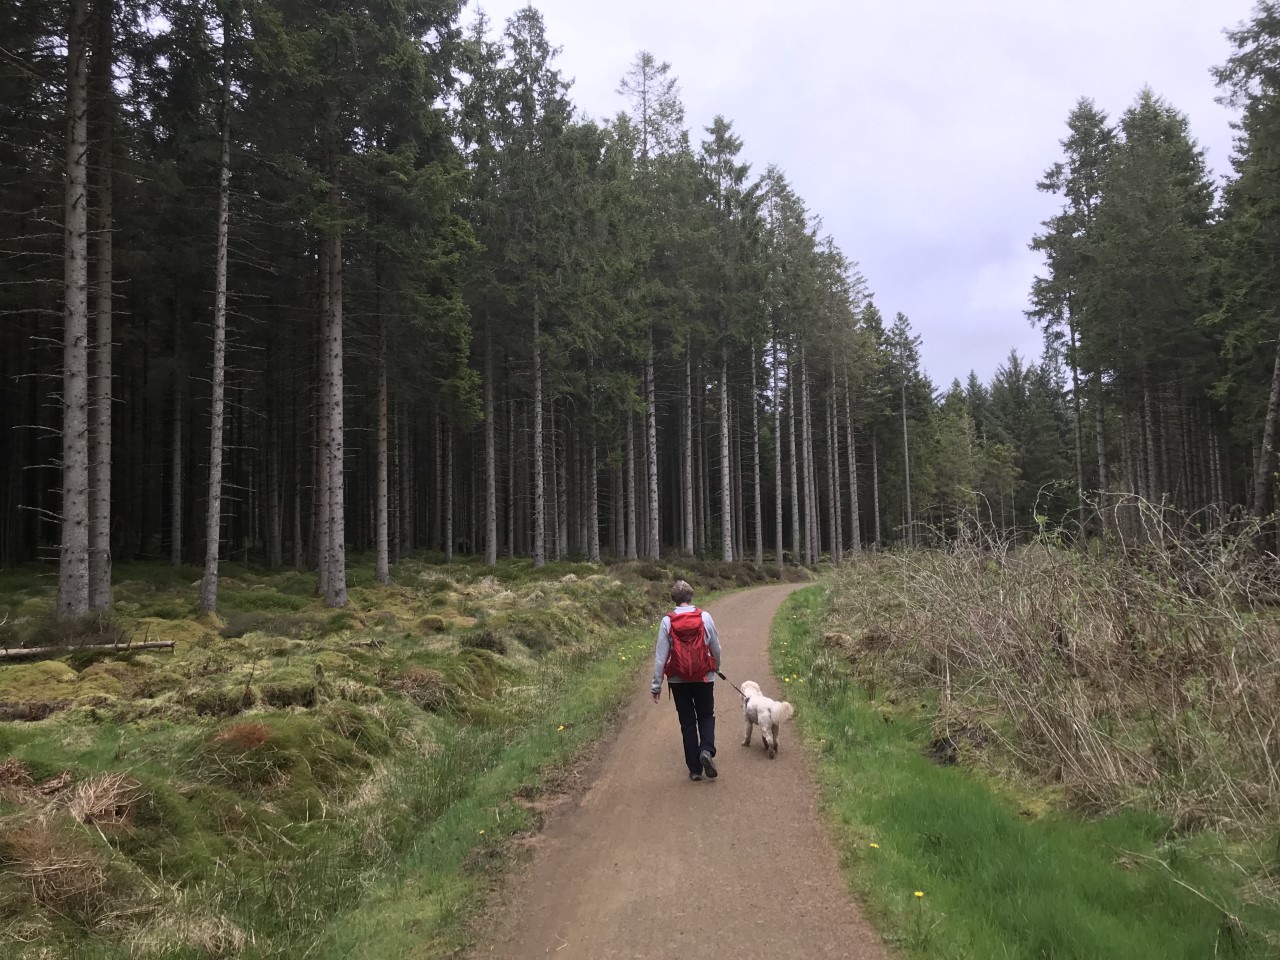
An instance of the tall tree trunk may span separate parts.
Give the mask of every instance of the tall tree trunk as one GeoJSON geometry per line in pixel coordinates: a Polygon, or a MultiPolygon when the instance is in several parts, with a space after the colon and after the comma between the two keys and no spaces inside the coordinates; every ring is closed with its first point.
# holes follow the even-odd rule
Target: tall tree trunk
{"type": "Polygon", "coordinates": [[[113,70],[114,0],[99,0],[98,47],[95,54],[96,94],[99,99],[97,200],[97,247],[95,297],[94,374],[91,381],[92,399],[92,449],[89,461],[90,513],[89,518],[89,606],[92,611],[108,611],[111,607],[112,397],[113,307],[113,173],[114,79],[113,70]]]}
{"type": "Polygon", "coordinates": [[[614,468],[610,482],[611,542],[611,553],[615,561],[622,559],[625,551],[624,484],[622,468],[619,466],[614,468]]]}
{"type": "Polygon", "coordinates": [[[516,419],[516,403],[509,395],[507,402],[507,442],[506,446],[507,462],[507,471],[506,500],[507,504],[506,523],[506,536],[507,556],[512,559],[516,554],[516,518],[517,514],[516,493],[517,460],[516,419]]]}
{"type": "Polygon", "coordinates": [[[1121,462],[1122,472],[1130,495],[1138,495],[1144,492],[1141,484],[1140,473],[1137,465],[1138,459],[1134,449],[1133,432],[1129,412],[1122,408],[1119,413],[1119,417],[1121,448],[1121,462]]]}
{"type": "Polygon", "coordinates": [[[1071,350],[1070,364],[1072,380],[1073,432],[1078,502],[1077,511],[1078,535],[1082,543],[1085,537],[1086,521],[1085,490],[1082,435],[1083,431],[1080,392],[1080,383],[1077,359],[1077,332],[1073,316],[1068,322],[1071,350]]]}
{"type": "Polygon", "coordinates": [[[389,463],[390,459],[386,317],[379,312],[378,321],[377,371],[378,381],[377,410],[377,451],[375,504],[376,580],[383,585],[391,585],[390,564],[389,494],[390,490],[389,463]]]}
{"type": "Polygon", "coordinates": [[[222,145],[220,158],[214,291],[211,429],[206,524],[206,552],[199,604],[200,611],[213,612],[217,606],[219,549],[221,525],[225,375],[226,323],[230,172],[231,60],[228,48],[230,22],[224,17],[223,25],[222,145]]]}
{"type": "Polygon", "coordinates": [[[273,398],[270,408],[269,437],[267,455],[267,492],[266,505],[267,515],[268,567],[273,570],[278,569],[282,564],[283,551],[282,506],[281,490],[280,413],[279,407],[273,398]]]}
{"type": "Polygon", "coordinates": [[[1176,504],[1175,478],[1170,459],[1170,428],[1168,408],[1169,404],[1164,390],[1158,390],[1153,398],[1154,433],[1157,455],[1157,462],[1160,479],[1161,502],[1173,508],[1176,504]]]}
{"type": "Polygon", "coordinates": [[[637,467],[635,453],[635,431],[632,416],[629,411],[627,417],[626,470],[626,560],[634,560],[638,559],[637,530],[637,496],[636,483],[637,467]]]}
{"type": "Polygon", "coordinates": [[[705,413],[703,401],[700,396],[697,406],[698,416],[695,444],[697,448],[696,477],[697,491],[697,518],[695,524],[695,551],[703,555],[710,554],[709,537],[710,533],[709,528],[711,515],[710,464],[705,433],[705,413]]]}
{"type": "Polygon", "coordinates": [[[181,566],[183,555],[183,519],[184,515],[183,498],[184,484],[183,479],[183,427],[182,378],[179,372],[179,342],[182,323],[175,315],[174,324],[174,367],[172,380],[173,400],[173,412],[171,462],[171,493],[170,564],[175,567],[181,566]]]}
{"type": "Polygon", "coordinates": [[[57,613],[60,618],[80,617],[89,611],[88,371],[87,168],[87,79],[85,46],[86,0],[70,0],[68,35],[67,121],[64,198],[64,330],[63,353],[62,490],[59,572],[57,613]]]}
{"type": "Polygon", "coordinates": [[[485,481],[486,485],[485,532],[485,565],[491,567],[496,566],[498,551],[497,487],[494,394],[494,379],[492,355],[492,341],[488,331],[489,324],[487,320],[486,330],[484,388],[485,481]]]}
{"type": "Polygon", "coordinates": [[[544,462],[547,487],[547,541],[546,546],[548,555],[555,560],[561,560],[560,536],[561,532],[561,519],[559,511],[560,469],[562,464],[557,434],[554,399],[551,403],[551,415],[544,418],[544,441],[548,451],[549,463],[544,462]],[[550,422],[550,438],[548,443],[546,425],[550,422]]]}
{"type": "Polygon", "coordinates": [[[693,441],[693,396],[691,362],[691,347],[686,352],[685,414],[683,444],[684,451],[683,464],[682,504],[684,523],[684,550],[692,556],[695,550],[694,529],[694,506],[693,459],[695,452],[693,441]]]}
{"type": "Polygon", "coordinates": [[[553,401],[553,414],[552,451],[558,451],[556,470],[557,482],[555,499],[557,511],[557,538],[555,554],[557,560],[565,560],[569,550],[569,536],[568,499],[570,446],[567,425],[561,437],[561,431],[556,429],[554,411],[555,406],[553,401]]]}
{"type": "Polygon", "coordinates": [[[534,390],[533,409],[533,459],[534,481],[534,563],[536,567],[544,567],[546,560],[546,513],[544,459],[542,366],[541,362],[539,305],[535,300],[534,309],[533,341],[534,390]]]}
{"type": "Polygon", "coordinates": [[[881,515],[879,489],[878,452],[874,428],[872,429],[871,436],[872,472],[873,476],[873,508],[874,530],[874,546],[879,548],[882,543],[881,515]]]}
{"type": "Polygon", "coordinates": [[[729,403],[727,349],[722,347],[720,379],[720,476],[722,549],[722,559],[727,562],[734,562],[731,474],[730,470],[729,403]]]}
{"type": "Polygon", "coordinates": [[[1105,402],[1100,374],[1095,381],[1094,400],[1095,438],[1098,474],[1098,494],[1099,508],[1103,514],[1103,525],[1106,529],[1106,497],[1110,484],[1105,421],[1105,402]]]}
{"type": "Polygon", "coordinates": [[[648,488],[648,517],[647,558],[656,561],[660,556],[660,529],[657,428],[656,415],[656,391],[654,379],[654,348],[652,327],[649,333],[649,346],[646,362],[646,449],[648,488]]]}
{"type": "Polygon", "coordinates": [[[412,414],[412,406],[404,401],[400,401],[400,537],[402,554],[408,555],[417,547],[415,525],[417,480],[415,471],[416,463],[412,414]]]}
{"type": "Polygon", "coordinates": [[[1272,474],[1272,466],[1276,442],[1277,421],[1280,416],[1280,339],[1278,339],[1274,363],[1268,404],[1264,422],[1254,483],[1253,515],[1261,520],[1265,515],[1272,474]]]}
{"type": "Polygon", "coordinates": [[[803,470],[803,488],[805,504],[805,548],[806,564],[811,567],[816,565],[820,552],[817,491],[817,483],[814,474],[814,465],[810,394],[808,384],[806,355],[802,348],[800,360],[801,394],[801,463],[803,470]]]}
{"type": "Polygon", "coordinates": [[[444,488],[443,523],[442,535],[443,539],[445,562],[452,563],[454,555],[454,521],[455,517],[454,472],[455,443],[453,427],[450,423],[444,441],[444,462],[441,467],[444,488]]]}
{"type": "Polygon", "coordinates": [[[1208,450],[1208,471],[1209,493],[1212,505],[1216,508],[1221,502],[1221,491],[1219,486],[1217,438],[1215,426],[1210,418],[1208,425],[1208,434],[1207,438],[1208,450]]]}
{"type": "MultiPolygon", "coordinates": [[[[344,272],[342,239],[339,234],[330,240],[332,250],[329,263],[331,273],[330,302],[330,325],[328,351],[330,370],[330,392],[329,429],[331,441],[328,463],[330,504],[328,529],[332,562],[330,570],[330,593],[325,602],[332,607],[346,607],[347,601],[345,558],[346,533],[345,514],[345,446],[343,326],[344,306],[344,272]]],[[[329,201],[336,213],[341,202],[337,183],[337,168],[335,163],[329,201]]]]}
{"type": "Polygon", "coordinates": [[[312,478],[312,523],[310,549],[311,558],[317,570],[317,594],[322,597],[328,595],[330,562],[328,529],[329,513],[329,472],[327,468],[329,437],[327,421],[331,390],[327,354],[331,273],[328,266],[330,249],[327,242],[321,241],[318,257],[320,291],[319,310],[319,322],[315,359],[318,380],[312,416],[313,454],[311,458],[312,478]]]}
{"type": "Polygon", "coordinates": [[[590,563],[597,564],[601,563],[599,493],[599,473],[597,445],[593,437],[589,447],[588,482],[588,538],[587,543],[588,559],[590,563]]]}
{"type": "Polygon", "coordinates": [[[751,366],[752,378],[750,402],[752,413],[753,496],[754,542],[755,563],[759,566],[763,566],[763,536],[761,462],[757,373],[755,347],[753,343],[751,353],[751,366]]]}
{"type": "Polygon", "coordinates": [[[444,448],[443,425],[438,412],[433,419],[433,458],[430,466],[433,473],[431,493],[430,541],[434,548],[443,552],[445,548],[443,522],[443,497],[444,477],[443,466],[444,448]]]}
{"type": "Polygon", "coordinates": [[[1159,454],[1156,441],[1156,431],[1154,406],[1149,388],[1144,386],[1142,422],[1148,481],[1147,500],[1154,502],[1159,494],[1162,502],[1164,490],[1159,478],[1159,454]]]}
{"type": "Polygon", "coordinates": [[[731,402],[730,422],[731,426],[731,456],[730,469],[734,523],[734,542],[733,547],[735,559],[740,561],[746,554],[746,528],[745,493],[744,487],[742,418],[740,402],[731,402]]]}
{"type": "Polygon", "coordinates": [[[295,386],[295,398],[292,403],[294,416],[293,443],[293,530],[292,534],[293,564],[295,570],[302,570],[304,565],[302,507],[302,495],[303,483],[301,431],[297,416],[296,383],[295,386]]]}
{"type": "Polygon", "coordinates": [[[831,378],[831,387],[827,403],[827,426],[829,490],[829,498],[831,509],[830,531],[833,559],[837,564],[843,561],[842,483],[838,427],[836,422],[835,377],[833,367],[831,378]]]}
{"type": "Polygon", "coordinates": [[[847,376],[846,375],[844,397],[848,458],[848,468],[850,491],[850,550],[855,553],[861,550],[860,512],[858,482],[855,435],[851,411],[850,390],[847,376]]]}
{"type": "Polygon", "coordinates": [[[774,448],[775,550],[780,579],[783,574],[785,566],[784,529],[783,475],[782,466],[782,402],[779,381],[778,341],[775,333],[773,344],[773,360],[771,373],[772,383],[771,397],[774,410],[774,448]]]}
{"type": "Polygon", "coordinates": [[[403,451],[401,435],[402,404],[394,400],[391,403],[389,435],[390,439],[390,473],[388,483],[389,493],[390,563],[397,566],[405,554],[402,536],[402,527],[403,505],[401,498],[402,485],[403,451]]]}
{"type": "Polygon", "coordinates": [[[1195,463],[1196,493],[1195,508],[1201,510],[1208,508],[1213,501],[1209,465],[1209,446],[1207,429],[1208,420],[1199,404],[1196,405],[1192,422],[1193,440],[1193,458],[1195,463]]]}
{"type": "Polygon", "coordinates": [[[1180,510],[1187,512],[1196,507],[1194,499],[1194,483],[1192,475],[1192,458],[1188,443],[1190,420],[1182,391],[1177,390],[1177,404],[1173,414],[1177,419],[1178,467],[1175,488],[1175,503],[1180,510]]]}
{"type": "MultiPolygon", "coordinates": [[[[587,459],[589,452],[583,438],[581,426],[574,424],[573,429],[573,441],[571,445],[573,452],[574,484],[573,509],[575,526],[573,542],[567,546],[567,553],[589,554],[588,538],[588,518],[590,510],[587,476],[588,470],[587,459]]],[[[566,426],[568,429],[568,416],[566,412],[566,426]]]]}
{"type": "Polygon", "coordinates": [[[789,412],[789,427],[788,432],[790,473],[791,541],[793,560],[797,565],[801,565],[801,528],[796,436],[797,396],[796,372],[792,358],[789,354],[787,365],[787,388],[789,412]]]}
{"type": "Polygon", "coordinates": [[[904,481],[906,536],[906,545],[910,547],[914,546],[914,524],[912,510],[910,465],[909,437],[906,407],[906,381],[904,376],[901,389],[901,411],[903,435],[904,481]]]}

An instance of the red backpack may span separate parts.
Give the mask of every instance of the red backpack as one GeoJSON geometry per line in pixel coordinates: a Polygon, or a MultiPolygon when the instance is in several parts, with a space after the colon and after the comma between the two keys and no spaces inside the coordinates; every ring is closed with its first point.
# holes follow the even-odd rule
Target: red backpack
{"type": "Polygon", "coordinates": [[[664,676],[687,681],[704,681],[707,673],[716,670],[715,660],[706,641],[706,632],[701,610],[696,607],[687,611],[674,611],[670,613],[670,650],[664,668],[664,676]]]}

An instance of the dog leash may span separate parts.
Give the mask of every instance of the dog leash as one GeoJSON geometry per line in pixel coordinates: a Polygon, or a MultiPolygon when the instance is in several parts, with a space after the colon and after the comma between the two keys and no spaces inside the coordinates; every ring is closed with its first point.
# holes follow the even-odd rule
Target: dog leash
{"type": "Polygon", "coordinates": [[[721,672],[717,670],[716,675],[721,679],[728,683],[741,695],[745,701],[746,696],[736,684],[731,681],[721,672]]]}

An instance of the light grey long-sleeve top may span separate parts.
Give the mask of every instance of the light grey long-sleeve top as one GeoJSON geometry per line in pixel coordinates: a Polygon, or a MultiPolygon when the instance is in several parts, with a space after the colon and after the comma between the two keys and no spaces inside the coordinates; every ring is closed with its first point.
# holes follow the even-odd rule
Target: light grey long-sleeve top
{"type": "MultiPolygon", "coordinates": [[[[651,689],[654,694],[660,692],[664,669],[670,650],[671,639],[670,634],[671,623],[670,616],[666,614],[663,618],[659,629],[655,654],[654,671],[651,689]]],[[[706,610],[701,611],[706,634],[706,641],[710,649],[718,671],[721,667],[721,649],[716,626],[712,617],[706,610]]],[[[695,609],[693,604],[684,604],[676,607],[673,612],[683,612],[695,609]]],[[[709,672],[705,679],[710,682],[715,681],[715,672],[709,672]]],[[[684,682],[681,678],[669,678],[669,682],[684,682]]]]}

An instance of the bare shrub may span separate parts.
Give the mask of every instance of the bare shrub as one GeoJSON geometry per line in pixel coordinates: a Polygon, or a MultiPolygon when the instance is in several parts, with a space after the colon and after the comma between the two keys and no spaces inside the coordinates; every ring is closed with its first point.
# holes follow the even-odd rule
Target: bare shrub
{"type": "Polygon", "coordinates": [[[1222,526],[1206,534],[1170,512],[1128,499],[1124,521],[1084,552],[1056,542],[1050,533],[1023,547],[973,522],[942,549],[883,555],[840,571],[832,595],[833,634],[827,643],[850,659],[860,680],[908,689],[931,688],[938,692],[940,740],[948,738],[960,715],[976,711],[991,718],[989,728],[1021,765],[1046,779],[1059,782],[1080,806],[1112,810],[1143,796],[1186,825],[1220,822],[1273,823],[1280,812],[1280,611],[1275,604],[1276,558],[1259,556],[1249,525],[1222,526]]]}

